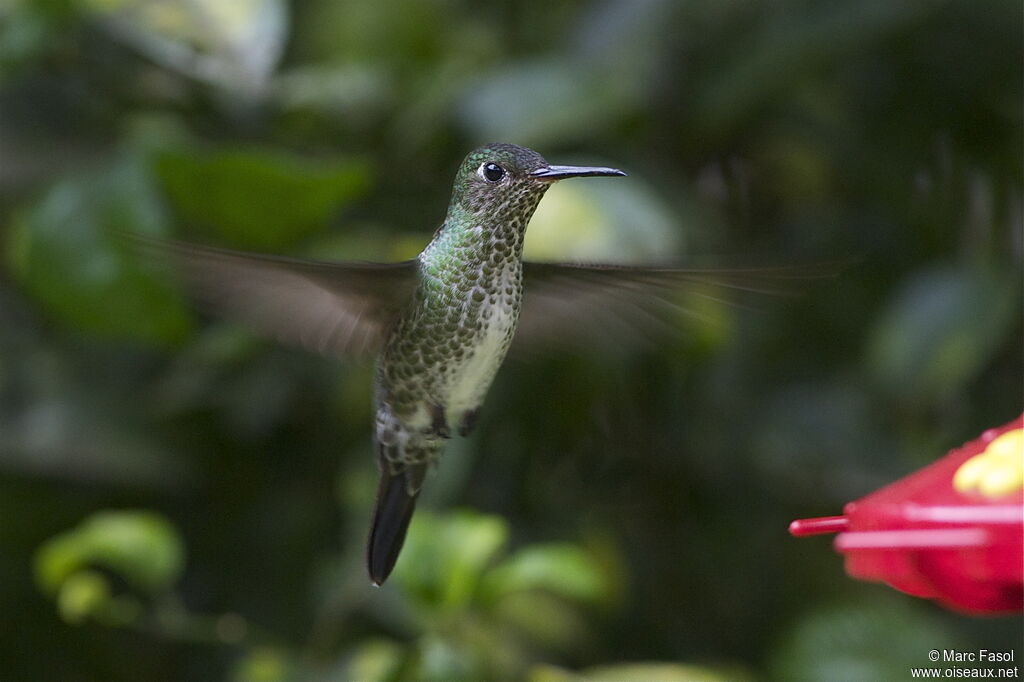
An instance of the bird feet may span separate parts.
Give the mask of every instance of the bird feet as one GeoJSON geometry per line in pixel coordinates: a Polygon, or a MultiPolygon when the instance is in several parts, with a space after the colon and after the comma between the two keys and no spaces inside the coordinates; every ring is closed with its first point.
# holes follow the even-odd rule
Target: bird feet
{"type": "Polygon", "coordinates": [[[432,420],[431,425],[425,430],[425,434],[447,439],[451,437],[451,431],[446,416],[444,408],[438,405],[434,405],[430,407],[432,420]]]}
{"type": "Polygon", "coordinates": [[[480,410],[477,408],[464,412],[459,428],[459,435],[463,437],[467,436],[472,432],[476,425],[478,420],[480,410]]]}
{"type": "MultiPolygon", "coordinates": [[[[438,405],[433,405],[430,409],[432,424],[423,430],[424,435],[433,436],[445,439],[451,438],[451,429],[446,416],[444,408],[438,405]]],[[[468,436],[474,429],[477,423],[480,410],[478,409],[468,410],[464,412],[459,424],[458,434],[463,437],[468,436]]]]}

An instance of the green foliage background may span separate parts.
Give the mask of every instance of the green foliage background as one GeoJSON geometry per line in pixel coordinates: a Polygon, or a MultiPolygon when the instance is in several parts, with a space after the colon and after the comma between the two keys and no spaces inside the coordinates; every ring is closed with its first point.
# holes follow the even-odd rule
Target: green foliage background
{"type": "Polygon", "coordinates": [[[0,1],[0,588],[0,678],[61,680],[304,679],[902,679],[934,649],[1020,649],[1020,619],[972,619],[846,576],[827,539],[789,539],[784,529],[793,518],[828,514],[1021,412],[1022,14],[1020,2],[618,0],[562,2],[191,0],[0,1]],[[499,140],[532,146],[556,163],[604,163],[628,170],[626,181],[567,183],[550,192],[531,228],[528,250],[536,257],[653,261],[726,254],[748,264],[857,259],[838,279],[814,285],[802,298],[750,301],[754,311],[702,300],[680,339],[624,353],[545,353],[506,365],[489,398],[478,434],[454,445],[431,482],[395,579],[374,591],[363,573],[362,552],[375,476],[369,445],[369,371],[276,346],[228,323],[197,317],[174,286],[136,264],[113,235],[125,229],[250,249],[333,258],[393,260],[415,255],[442,219],[453,171],[469,148],[499,140]]]}

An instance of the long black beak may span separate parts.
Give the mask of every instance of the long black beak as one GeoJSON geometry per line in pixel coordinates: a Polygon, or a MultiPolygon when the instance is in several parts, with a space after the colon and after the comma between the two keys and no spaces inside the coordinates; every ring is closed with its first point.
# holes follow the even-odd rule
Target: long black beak
{"type": "Polygon", "coordinates": [[[533,171],[531,175],[536,178],[551,181],[577,177],[604,176],[626,176],[626,173],[617,169],[602,167],[570,166],[550,165],[533,171]]]}

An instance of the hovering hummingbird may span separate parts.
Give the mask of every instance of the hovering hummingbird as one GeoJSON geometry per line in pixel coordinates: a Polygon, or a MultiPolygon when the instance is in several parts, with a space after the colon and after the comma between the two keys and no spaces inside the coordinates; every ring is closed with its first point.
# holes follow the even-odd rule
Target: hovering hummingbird
{"type": "Polygon", "coordinates": [[[533,334],[591,318],[599,330],[616,324],[642,325],[677,307],[673,300],[680,289],[709,285],[742,288],[764,270],[714,270],[523,262],[522,255],[525,228],[544,194],[554,182],[570,178],[626,176],[614,168],[551,165],[536,151],[501,142],[471,151],[457,171],[447,215],[431,241],[415,259],[399,263],[321,262],[245,253],[178,243],[157,244],[175,254],[179,269],[201,300],[266,332],[324,354],[350,358],[375,355],[373,438],[380,478],[367,552],[368,574],[375,585],[383,584],[395,565],[428,469],[437,463],[452,432],[464,437],[474,429],[484,398],[517,332],[533,334]]]}

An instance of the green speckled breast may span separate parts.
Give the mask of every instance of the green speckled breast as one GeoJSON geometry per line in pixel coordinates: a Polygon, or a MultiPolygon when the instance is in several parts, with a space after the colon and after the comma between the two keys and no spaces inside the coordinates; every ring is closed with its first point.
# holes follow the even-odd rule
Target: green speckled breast
{"type": "Polygon", "coordinates": [[[431,406],[443,407],[450,423],[458,423],[466,411],[478,408],[506,354],[517,324],[522,298],[522,242],[525,224],[539,200],[539,194],[514,197],[516,204],[497,214],[517,216],[504,225],[469,224],[459,229],[449,229],[453,215],[420,257],[421,282],[415,296],[388,339],[378,369],[378,400],[387,403],[394,414],[413,429],[429,426],[431,406]]]}

